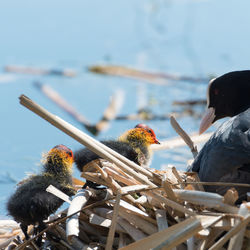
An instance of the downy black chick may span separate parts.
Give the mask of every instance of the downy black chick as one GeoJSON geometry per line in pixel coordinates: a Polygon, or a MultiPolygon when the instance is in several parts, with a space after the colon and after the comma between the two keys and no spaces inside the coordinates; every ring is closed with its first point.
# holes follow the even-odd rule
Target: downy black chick
{"type": "Polygon", "coordinates": [[[63,201],[52,194],[47,192],[46,189],[49,185],[53,185],[60,190],[70,196],[74,195],[74,190],[72,186],[72,175],[73,154],[70,149],[63,145],[57,145],[48,152],[44,158],[42,174],[36,175],[32,175],[20,183],[15,192],[9,199],[7,203],[7,209],[9,213],[16,221],[20,223],[20,226],[26,238],[29,239],[27,232],[28,225],[33,225],[38,224],[38,233],[47,227],[43,221],[43,220],[47,219],[49,215],[53,213],[62,205],[63,201]]]}
{"type": "MultiPolygon", "coordinates": [[[[152,144],[161,144],[156,138],[154,131],[146,125],[142,124],[138,124],[136,127],[127,131],[123,134],[116,140],[100,141],[105,145],[132,161],[142,166],[147,166],[149,163],[152,155],[152,151],[151,151],[149,146],[152,144]]],[[[84,166],[88,163],[96,159],[100,158],[99,156],[87,148],[84,148],[74,152],[74,161],[77,167],[81,172],[84,171],[84,166]]],[[[91,181],[87,181],[84,187],[88,186],[91,187],[96,187],[97,185],[91,181]]]]}

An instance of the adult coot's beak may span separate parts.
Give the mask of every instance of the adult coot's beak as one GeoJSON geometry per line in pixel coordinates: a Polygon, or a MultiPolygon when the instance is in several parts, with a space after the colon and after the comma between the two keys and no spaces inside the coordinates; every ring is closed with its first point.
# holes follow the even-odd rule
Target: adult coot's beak
{"type": "Polygon", "coordinates": [[[207,109],[201,121],[200,127],[199,130],[199,134],[201,134],[207,130],[212,124],[215,118],[215,109],[211,107],[207,109]]]}

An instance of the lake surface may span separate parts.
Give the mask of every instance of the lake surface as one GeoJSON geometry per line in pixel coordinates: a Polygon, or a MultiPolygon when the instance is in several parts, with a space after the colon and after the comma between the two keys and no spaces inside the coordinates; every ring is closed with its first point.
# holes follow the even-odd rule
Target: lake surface
{"type": "MultiPolygon", "coordinates": [[[[97,75],[87,71],[87,67],[96,64],[108,64],[129,66],[138,69],[196,77],[208,78],[212,75],[219,75],[232,70],[249,69],[250,54],[249,45],[250,36],[249,29],[250,17],[249,13],[250,1],[201,1],[189,0],[173,1],[144,1],[70,1],[46,0],[38,2],[28,1],[0,1],[0,86],[1,100],[0,113],[1,119],[0,128],[1,134],[0,155],[0,215],[6,215],[5,204],[7,198],[14,190],[16,183],[25,177],[26,173],[39,172],[41,155],[57,144],[65,144],[73,150],[79,149],[81,145],[19,104],[18,97],[23,93],[53,113],[86,132],[84,128],[42,94],[34,85],[35,81],[48,84],[59,93],[80,112],[93,123],[99,120],[112,95],[118,90],[122,90],[126,98],[119,114],[133,114],[143,105],[150,108],[154,114],[160,115],[182,110],[172,105],[173,101],[205,98],[207,81],[198,83],[178,81],[170,81],[168,85],[161,86],[129,79],[97,75]],[[6,73],[4,67],[11,64],[53,69],[71,68],[77,72],[77,76],[73,78],[54,76],[40,76],[6,73]]],[[[157,152],[154,156],[152,167],[159,169],[164,165],[173,164],[179,169],[185,169],[187,160],[193,157],[186,147],[157,152]]],[[[98,140],[118,137],[121,133],[143,121],[112,121],[109,129],[96,136],[98,140]]],[[[162,140],[177,136],[168,121],[147,121],[146,123],[154,129],[158,138],[162,140]]],[[[198,130],[200,117],[184,116],[177,119],[187,132],[193,132],[198,130]]],[[[203,113],[204,107],[198,107],[194,110],[199,114],[203,113]]],[[[75,168],[74,175],[79,178],[79,173],[75,168]]]]}

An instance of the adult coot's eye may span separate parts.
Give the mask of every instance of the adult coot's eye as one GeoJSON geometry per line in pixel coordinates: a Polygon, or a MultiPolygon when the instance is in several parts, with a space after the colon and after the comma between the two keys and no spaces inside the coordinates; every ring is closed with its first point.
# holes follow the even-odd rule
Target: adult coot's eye
{"type": "Polygon", "coordinates": [[[215,89],[214,92],[215,95],[218,95],[219,94],[219,90],[217,89],[215,89]]]}

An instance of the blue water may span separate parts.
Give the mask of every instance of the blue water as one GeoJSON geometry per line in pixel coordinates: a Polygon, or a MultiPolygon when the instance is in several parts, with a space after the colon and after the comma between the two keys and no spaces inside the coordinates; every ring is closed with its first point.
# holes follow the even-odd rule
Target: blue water
{"type": "MultiPolygon", "coordinates": [[[[172,106],[172,101],[200,98],[205,98],[206,82],[200,83],[170,82],[169,86],[159,86],[132,80],[97,75],[87,72],[86,68],[91,65],[101,63],[123,65],[144,69],[197,77],[207,77],[238,69],[249,69],[250,52],[249,47],[250,34],[249,29],[250,18],[249,13],[250,2],[225,0],[217,1],[176,0],[106,1],[47,1],[0,1],[0,86],[1,99],[0,114],[1,119],[0,128],[1,133],[0,154],[0,215],[6,215],[5,202],[17,183],[29,172],[39,172],[41,154],[57,144],[65,144],[74,150],[80,147],[78,143],[20,105],[18,99],[21,94],[26,95],[52,112],[86,132],[79,124],[39,92],[33,85],[35,80],[48,84],[60,93],[63,97],[92,122],[98,121],[112,94],[119,89],[125,92],[125,102],[119,114],[128,114],[135,113],[141,101],[149,104],[154,113],[159,114],[171,113],[179,108],[172,106]],[[46,68],[72,68],[79,74],[74,78],[13,74],[4,72],[4,66],[10,64],[24,65],[46,68]],[[144,98],[139,95],[143,89],[144,98]]],[[[188,149],[186,147],[173,150],[157,152],[154,157],[152,167],[160,169],[162,164],[174,164],[180,169],[185,169],[186,161],[192,157],[188,149]]],[[[113,121],[109,130],[100,134],[96,139],[114,138],[141,121],[113,121]]],[[[160,140],[176,136],[168,121],[152,121],[148,123],[155,131],[160,140]]],[[[199,119],[192,117],[185,117],[178,120],[187,132],[198,131],[199,119]]],[[[75,169],[74,175],[79,178],[79,174],[75,169]]],[[[202,112],[202,106],[196,110],[202,112]]]]}

